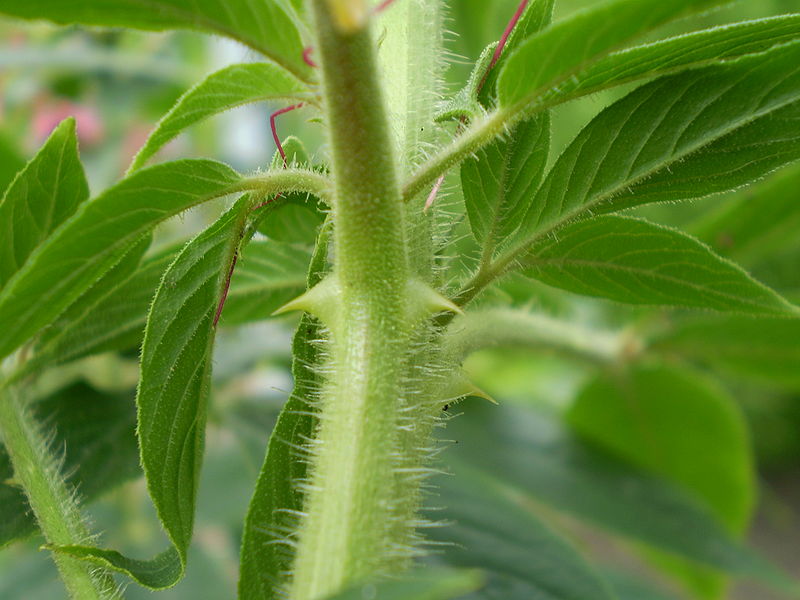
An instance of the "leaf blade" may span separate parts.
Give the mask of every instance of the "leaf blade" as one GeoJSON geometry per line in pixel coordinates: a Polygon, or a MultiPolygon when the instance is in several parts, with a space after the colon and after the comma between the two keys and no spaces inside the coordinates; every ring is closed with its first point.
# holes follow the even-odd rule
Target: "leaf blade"
{"type": "Polygon", "coordinates": [[[743,58],[729,64],[713,66],[659,79],[639,88],[606,109],[585,127],[554,164],[532,201],[513,240],[521,246],[579,216],[596,212],[612,212],[649,202],[695,198],[736,188],[800,157],[800,126],[796,114],[800,109],[800,75],[796,66],[800,60],[800,44],[794,43],[760,55],[743,58]]]}
{"type": "Polygon", "coordinates": [[[573,223],[561,229],[555,237],[535,245],[527,262],[526,274],[547,284],[581,294],[634,304],[694,307],[723,311],[770,315],[788,315],[798,313],[798,309],[773,291],[753,279],[741,268],[716,255],[705,245],[681,232],[629,217],[604,216],[573,223]]]}
{"type": "Polygon", "coordinates": [[[64,547],[57,550],[95,562],[124,573],[146,586],[158,589],[172,586],[182,577],[192,533],[199,472],[202,457],[205,433],[206,402],[210,383],[211,355],[215,335],[217,311],[243,235],[248,211],[248,198],[246,197],[185,246],[165,273],[151,307],[143,345],[137,401],[137,427],[141,460],[150,494],[161,522],[171,542],[171,547],[151,560],[144,561],[131,559],[113,551],[87,547],[64,547]]]}
{"type": "Polygon", "coordinates": [[[666,4],[655,0],[615,0],[577,13],[530,38],[509,58],[498,79],[498,93],[501,106],[509,106],[530,103],[547,90],[555,86],[625,43],[629,40],[669,21],[725,3],[725,0],[675,0],[666,4]]]}
{"type": "Polygon", "coordinates": [[[30,257],[25,266],[0,292],[0,315],[10,324],[0,344],[0,356],[5,356],[54,319],[95,281],[118,262],[134,244],[158,223],[197,204],[228,193],[240,178],[237,173],[222,163],[206,160],[184,160],[155,166],[135,173],[92,200],[81,205],[78,211],[30,257]]]}
{"type": "Polygon", "coordinates": [[[89,190],[78,153],[75,119],[65,119],[55,128],[39,151],[14,178],[0,201],[0,259],[0,290],[4,287],[15,273],[22,268],[36,247],[42,243],[89,198],[89,190]]]}

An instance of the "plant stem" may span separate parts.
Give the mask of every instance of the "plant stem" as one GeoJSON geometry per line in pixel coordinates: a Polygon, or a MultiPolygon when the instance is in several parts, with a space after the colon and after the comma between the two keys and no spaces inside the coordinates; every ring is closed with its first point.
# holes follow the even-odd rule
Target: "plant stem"
{"type": "Polygon", "coordinates": [[[373,40],[367,27],[352,27],[362,7],[354,6],[356,18],[350,20],[346,11],[355,4],[350,0],[338,3],[343,13],[334,14],[335,0],[313,0],[323,81],[323,88],[335,186],[333,202],[335,295],[326,299],[335,307],[327,324],[331,329],[330,370],[320,401],[320,426],[314,443],[311,479],[305,502],[306,516],[301,525],[290,596],[295,600],[311,600],[325,596],[359,580],[393,568],[398,560],[389,554],[393,540],[388,539],[393,523],[398,400],[401,386],[403,356],[408,342],[409,273],[403,219],[403,208],[384,103],[375,62],[373,40]]]}
{"type": "MultiPolygon", "coordinates": [[[[56,461],[49,451],[47,442],[33,416],[11,389],[0,387],[0,429],[14,469],[14,476],[24,491],[41,530],[48,543],[53,546],[77,545],[85,542],[89,536],[73,496],[61,475],[56,461]]],[[[79,600],[108,599],[116,596],[114,582],[108,577],[92,572],[96,568],[85,562],[54,552],[53,558],[71,598],[79,600]]]]}

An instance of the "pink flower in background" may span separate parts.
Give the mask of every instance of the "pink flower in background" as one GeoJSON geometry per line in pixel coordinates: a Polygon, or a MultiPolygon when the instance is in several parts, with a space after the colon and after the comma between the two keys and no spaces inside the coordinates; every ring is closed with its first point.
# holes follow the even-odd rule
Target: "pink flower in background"
{"type": "Polygon", "coordinates": [[[64,119],[71,116],[76,119],[77,133],[81,146],[90,147],[101,142],[105,133],[104,125],[98,111],[95,107],[81,104],[77,104],[65,99],[42,99],[37,104],[34,115],[32,126],[34,136],[39,144],[46,139],[55,127],[64,119]]]}

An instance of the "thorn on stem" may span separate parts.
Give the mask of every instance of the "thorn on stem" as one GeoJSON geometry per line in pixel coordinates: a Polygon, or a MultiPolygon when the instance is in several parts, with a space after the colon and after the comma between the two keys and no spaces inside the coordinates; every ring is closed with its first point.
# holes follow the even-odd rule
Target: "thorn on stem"
{"type": "Polygon", "coordinates": [[[384,0],[374,8],[373,12],[374,14],[378,14],[382,12],[388,8],[395,0],[384,0]]]}

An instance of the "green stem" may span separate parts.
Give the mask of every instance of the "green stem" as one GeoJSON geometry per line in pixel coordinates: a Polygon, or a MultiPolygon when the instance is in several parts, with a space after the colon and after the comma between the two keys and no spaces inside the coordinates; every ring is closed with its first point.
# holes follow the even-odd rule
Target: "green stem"
{"type": "MultiPolygon", "coordinates": [[[[398,401],[401,387],[402,363],[409,337],[409,272],[403,220],[403,208],[384,102],[375,63],[373,41],[367,27],[343,28],[346,19],[335,19],[331,7],[338,4],[333,0],[316,0],[312,2],[318,38],[317,45],[323,76],[323,88],[335,186],[333,209],[335,253],[331,295],[324,298],[330,305],[328,324],[331,334],[329,374],[320,399],[320,426],[315,440],[310,482],[305,503],[306,516],[301,524],[290,595],[295,600],[319,599],[358,580],[396,569],[399,560],[391,554],[393,524],[398,401]]],[[[344,13],[358,2],[338,2],[344,13]]]]}
{"type": "MultiPolygon", "coordinates": [[[[50,546],[75,545],[85,543],[89,536],[71,492],[62,478],[56,461],[49,451],[47,442],[33,416],[11,389],[0,387],[0,429],[14,469],[14,477],[23,489],[40,528],[50,546]]],[[[113,579],[93,573],[93,567],[87,563],[55,552],[53,558],[71,598],[78,600],[106,599],[116,597],[113,579]]]]}
{"type": "Polygon", "coordinates": [[[493,347],[518,347],[550,350],[600,365],[616,362],[636,348],[641,348],[641,344],[623,332],[614,332],[591,329],[566,321],[544,315],[509,309],[491,309],[471,313],[455,318],[449,326],[443,340],[445,354],[458,364],[471,353],[481,349],[493,347]]]}

